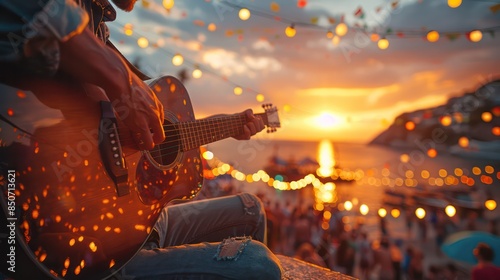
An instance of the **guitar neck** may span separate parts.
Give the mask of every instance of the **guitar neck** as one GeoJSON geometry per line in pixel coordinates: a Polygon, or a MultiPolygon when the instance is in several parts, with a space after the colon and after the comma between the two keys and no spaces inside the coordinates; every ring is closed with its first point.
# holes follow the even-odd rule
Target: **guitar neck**
{"type": "MultiPolygon", "coordinates": [[[[240,135],[244,133],[244,125],[247,123],[246,116],[242,114],[230,115],[218,116],[210,118],[188,122],[179,123],[177,128],[181,137],[182,145],[181,150],[186,151],[191,150],[207,144],[228,138],[240,135]]],[[[260,114],[253,114],[256,116],[260,116],[267,126],[267,116],[264,112],[260,114]]]]}

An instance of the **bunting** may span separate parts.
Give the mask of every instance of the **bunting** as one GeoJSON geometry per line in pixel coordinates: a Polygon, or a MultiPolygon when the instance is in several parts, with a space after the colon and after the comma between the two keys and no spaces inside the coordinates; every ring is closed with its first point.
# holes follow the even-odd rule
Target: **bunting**
{"type": "Polygon", "coordinates": [[[498,4],[491,6],[490,9],[493,13],[498,13],[496,12],[500,11],[500,4],[498,4]]]}
{"type": "Polygon", "coordinates": [[[365,18],[365,14],[362,8],[363,7],[358,7],[358,9],[354,12],[354,16],[360,19],[364,19],[365,18]]]}

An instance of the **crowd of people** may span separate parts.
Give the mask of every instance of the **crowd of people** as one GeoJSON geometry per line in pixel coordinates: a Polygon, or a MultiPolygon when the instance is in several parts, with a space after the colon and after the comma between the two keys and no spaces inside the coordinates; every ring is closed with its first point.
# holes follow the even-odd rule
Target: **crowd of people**
{"type": "Polygon", "coordinates": [[[391,225],[392,221],[388,218],[380,218],[377,232],[360,223],[353,226],[344,224],[342,217],[343,213],[335,209],[331,209],[332,213],[328,223],[328,229],[324,229],[324,211],[316,211],[311,206],[305,207],[302,201],[293,206],[289,201],[284,203],[280,201],[274,202],[264,196],[259,197],[264,201],[268,223],[268,240],[270,249],[276,253],[290,256],[355,277],[362,279],[471,279],[473,272],[473,267],[464,265],[449,258],[441,252],[441,246],[446,238],[451,233],[464,230],[482,230],[489,231],[495,234],[496,230],[495,223],[489,223],[480,217],[475,212],[471,212],[462,217],[451,218],[437,211],[429,211],[427,218],[419,219],[412,213],[400,217],[406,220],[407,236],[403,237],[390,234],[396,225],[391,225]]]}

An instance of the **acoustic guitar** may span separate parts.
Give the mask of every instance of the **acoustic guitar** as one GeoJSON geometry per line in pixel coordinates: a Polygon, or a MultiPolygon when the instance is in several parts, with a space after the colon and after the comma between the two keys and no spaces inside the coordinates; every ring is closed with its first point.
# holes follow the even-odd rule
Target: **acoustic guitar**
{"type": "MultiPolygon", "coordinates": [[[[188,200],[194,198],[202,186],[203,170],[199,147],[223,139],[242,134],[246,117],[240,114],[224,115],[196,120],[186,88],[175,77],[162,77],[148,84],[165,107],[164,129],[167,139],[150,151],[139,151],[134,145],[129,131],[115,116],[114,106],[101,98],[86,95],[82,90],[56,84],[43,90],[21,90],[0,84],[0,183],[2,187],[1,206],[6,227],[1,241],[2,251],[7,257],[7,266],[1,272],[17,279],[61,278],[68,279],[107,279],[130,260],[147,239],[163,207],[174,199],[188,200]],[[32,269],[24,261],[31,261],[38,269],[32,269]],[[57,94],[62,91],[71,93],[57,94]]],[[[258,114],[271,132],[280,126],[277,109],[266,104],[264,113],[258,114]]]]}

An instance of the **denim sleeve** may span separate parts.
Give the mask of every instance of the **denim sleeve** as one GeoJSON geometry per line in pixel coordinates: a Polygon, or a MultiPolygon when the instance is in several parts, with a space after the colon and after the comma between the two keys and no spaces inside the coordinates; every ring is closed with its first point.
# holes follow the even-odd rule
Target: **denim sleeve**
{"type": "Polygon", "coordinates": [[[0,0],[0,61],[22,64],[30,72],[52,74],[57,70],[59,63],[59,42],[64,42],[73,36],[82,32],[86,26],[89,20],[87,13],[82,9],[72,0],[0,0]]]}

